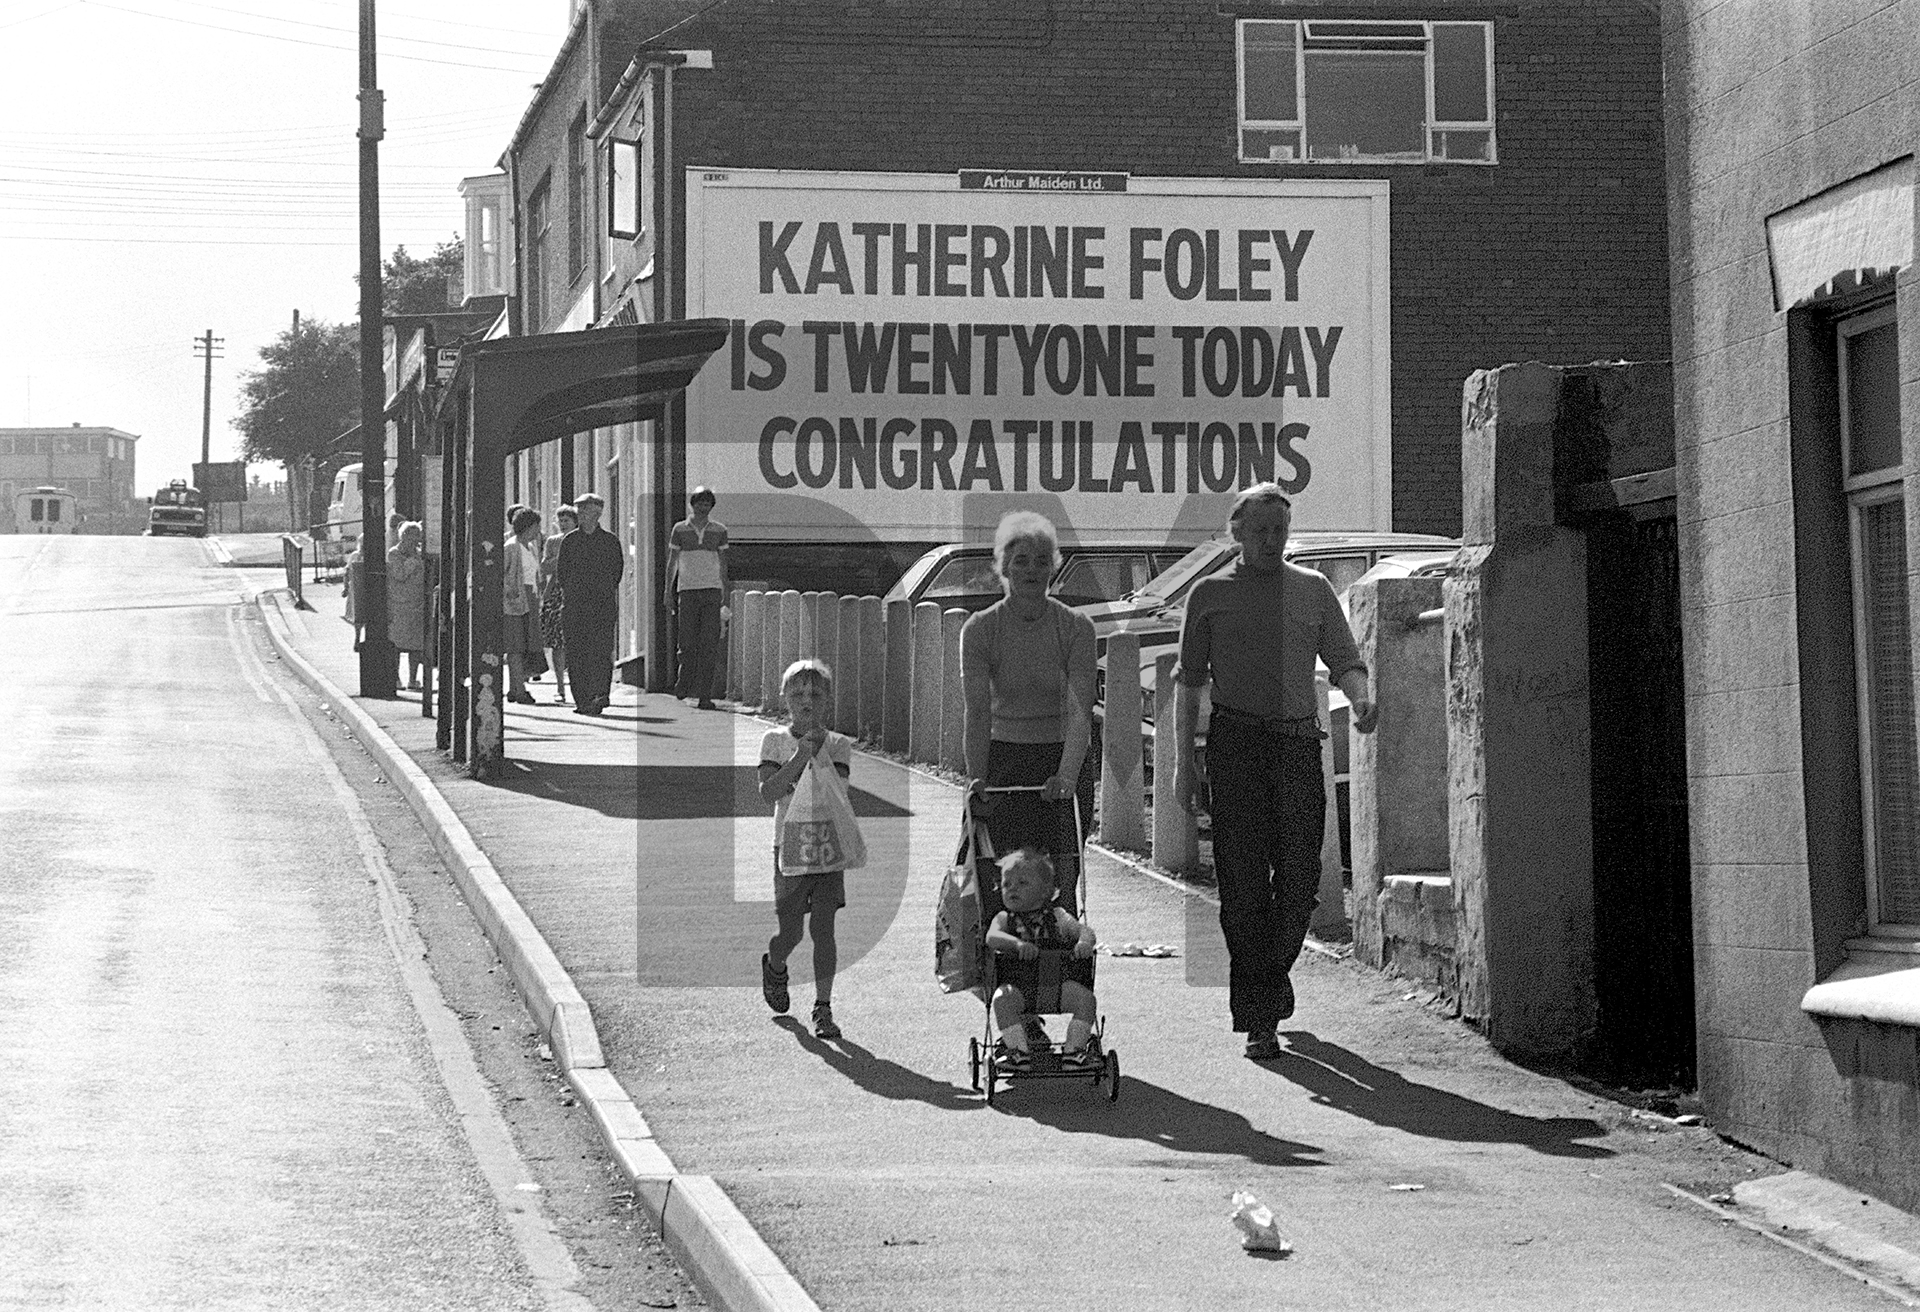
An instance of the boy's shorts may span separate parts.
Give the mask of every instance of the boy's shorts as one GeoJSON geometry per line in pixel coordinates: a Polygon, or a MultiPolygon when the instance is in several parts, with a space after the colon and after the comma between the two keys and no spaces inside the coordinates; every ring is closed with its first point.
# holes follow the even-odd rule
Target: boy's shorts
{"type": "Polygon", "coordinates": [[[788,875],[775,873],[775,908],[777,916],[786,917],[825,910],[838,910],[846,905],[844,870],[817,874],[788,875]]]}

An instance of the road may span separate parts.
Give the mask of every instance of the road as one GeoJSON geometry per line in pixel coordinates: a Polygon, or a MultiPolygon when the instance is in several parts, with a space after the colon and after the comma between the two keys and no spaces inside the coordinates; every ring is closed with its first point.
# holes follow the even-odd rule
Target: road
{"type": "Polygon", "coordinates": [[[0,1284],[0,1307],[547,1309],[686,1304],[692,1297],[623,1201],[480,939],[401,808],[316,704],[266,660],[245,572],[218,568],[205,543],[190,540],[0,536],[0,682],[10,743],[0,762],[0,1284]]]}

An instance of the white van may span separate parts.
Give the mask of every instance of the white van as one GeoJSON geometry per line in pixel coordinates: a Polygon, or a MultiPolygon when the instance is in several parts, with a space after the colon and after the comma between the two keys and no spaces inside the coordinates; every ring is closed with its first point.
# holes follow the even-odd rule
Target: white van
{"type": "MultiPolygon", "coordinates": [[[[363,510],[362,488],[363,466],[359,461],[342,467],[336,474],[326,516],[326,524],[317,528],[315,536],[321,539],[355,543],[360,535],[363,510]]],[[[386,460],[388,497],[389,503],[397,459],[386,460]]]]}

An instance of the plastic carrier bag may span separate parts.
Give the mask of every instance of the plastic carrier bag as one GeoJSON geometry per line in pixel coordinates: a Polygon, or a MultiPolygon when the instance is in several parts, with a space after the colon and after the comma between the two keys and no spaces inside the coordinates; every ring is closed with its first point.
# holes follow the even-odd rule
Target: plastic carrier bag
{"type": "Polygon", "coordinates": [[[817,757],[810,758],[791,796],[779,835],[779,871],[786,875],[821,874],[863,867],[867,858],[866,846],[841,779],[817,757]]]}
{"type": "Polygon", "coordinates": [[[935,937],[935,974],[944,993],[966,992],[982,986],[981,963],[984,929],[982,889],[978,868],[981,859],[991,860],[991,850],[981,851],[978,825],[963,809],[964,837],[954,864],[945,873],[936,910],[935,937]]]}

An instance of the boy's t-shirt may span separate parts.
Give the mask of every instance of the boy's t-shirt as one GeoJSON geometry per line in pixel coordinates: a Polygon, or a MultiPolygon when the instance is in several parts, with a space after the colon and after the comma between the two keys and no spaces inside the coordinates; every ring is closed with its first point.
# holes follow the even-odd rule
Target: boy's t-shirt
{"type": "MultiPolygon", "coordinates": [[[[770,730],[764,737],[760,755],[761,762],[781,766],[789,762],[801,748],[801,743],[786,729],[770,730]]],[[[827,734],[825,753],[843,779],[851,766],[852,739],[848,736],[829,730],[827,734]]],[[[775,801],[774,829],[777,836],[784,823],[792,793],[775,801]]]]}

